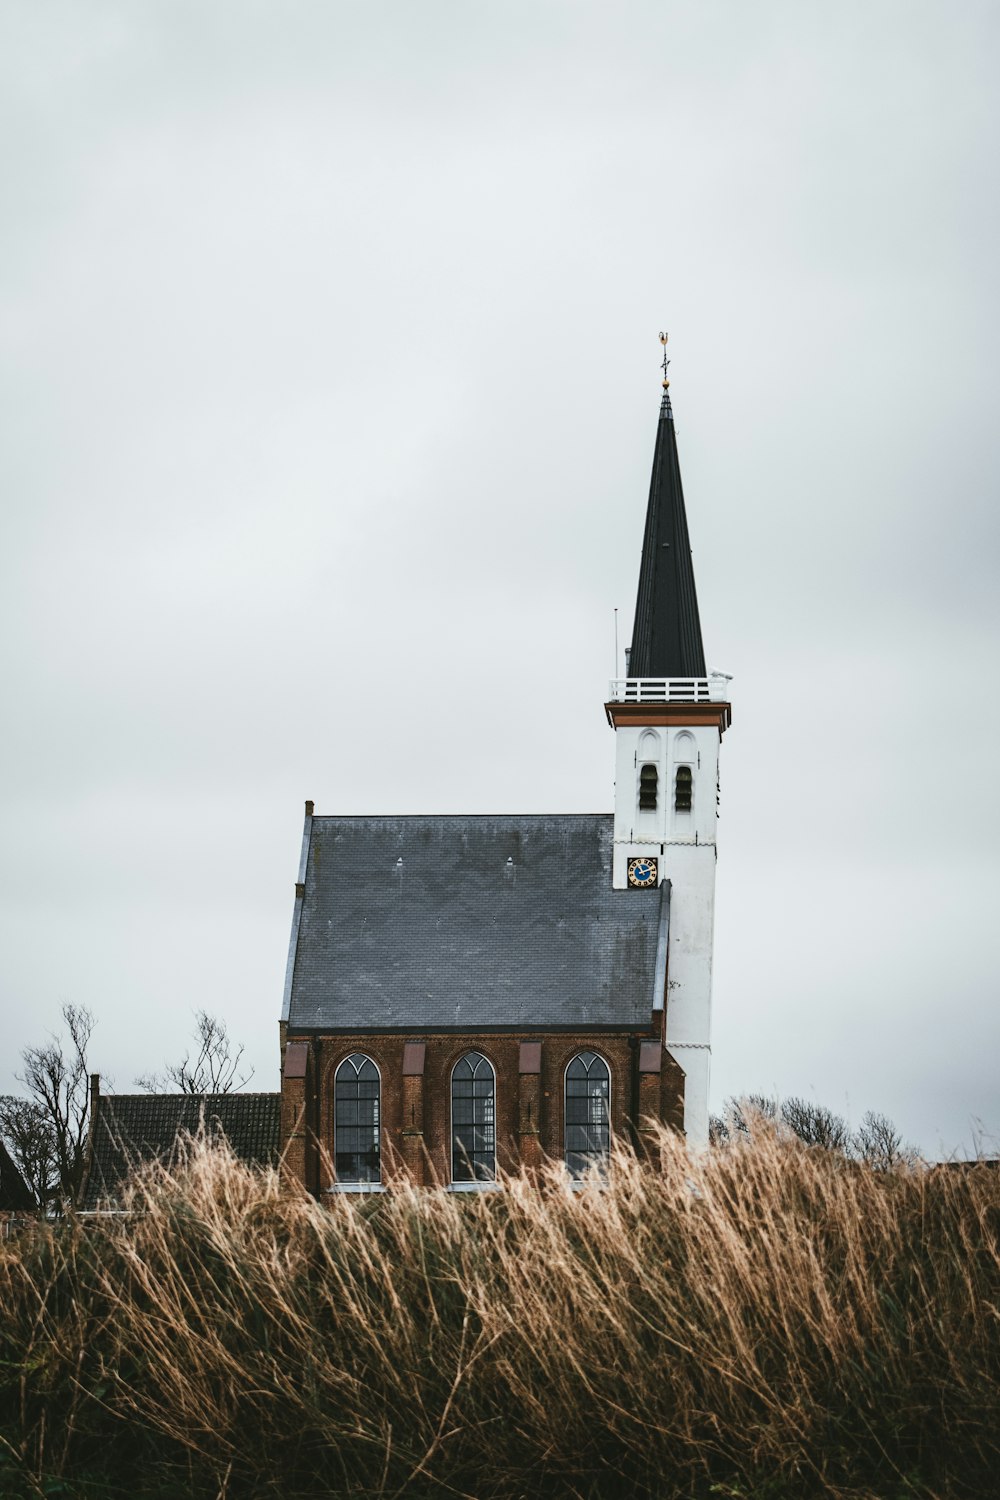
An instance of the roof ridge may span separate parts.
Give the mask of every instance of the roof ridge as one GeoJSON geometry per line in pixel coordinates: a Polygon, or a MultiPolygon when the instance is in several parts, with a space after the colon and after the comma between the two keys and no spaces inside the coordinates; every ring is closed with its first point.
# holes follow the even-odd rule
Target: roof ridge
{"type": "Polygon", "coordinates": [[[179,1100],[234,1099],[271,1098],[280,1096],[280,1090],[230,1090],[219,1093],[207,1091],[205,1093],[145,1091],[131,1093],[101,1092],[100,1101],[112,1100],[179,1100]]]}
{"type": "Polygon", "coordinates": [[[467,813],[463,812],[445,813],[396,813],[312,814],[314,821],[347,821],[379,819],[397,821],[409,819],[445,819],[460,818],[466,820],[479,819],[516,818],[522,819],[529,818],[613,818],[614,814],[610,809],[601,811],[568,813],[552,812],[529,813],[521,812],[467,813]]]}

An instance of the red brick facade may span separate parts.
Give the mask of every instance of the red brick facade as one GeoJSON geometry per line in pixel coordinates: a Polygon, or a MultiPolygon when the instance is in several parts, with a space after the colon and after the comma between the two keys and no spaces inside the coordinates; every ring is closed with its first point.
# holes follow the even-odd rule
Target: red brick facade
{"type": "Polygon", "coordinates": [[[592,1051],[604,1059],[610,1071],[610,1116],[612,1136],[636,1141],[635,1126],[650,1116],[679,1131],[684,1127],[684,1072],[657,1041],[626,1034],[581,1033],[430,1034],[422,1037],[376,1034],[287,1036],[282,1082],[282,1142],[286,1172],[314,1194],[332,1186],[334,1151],[334,1076],[341,1062],[352,1053],[362,1053],[374,1060],[381,1076],[381,1145],[383,1181],[398,1171],[407,1171],[417,1183],[448,1183],[451,1178],[451,1075],[456,1062],[471,1049],[483,1053],[495,1070],[496,1165],[504,1172],[563,1157],[565,1067],[578,1052],[592,1051]]]}

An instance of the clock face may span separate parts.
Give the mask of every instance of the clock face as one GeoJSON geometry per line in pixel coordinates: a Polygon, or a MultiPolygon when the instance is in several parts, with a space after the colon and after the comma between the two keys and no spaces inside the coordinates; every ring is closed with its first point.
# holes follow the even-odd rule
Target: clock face
{"type": "Polygon", "coordinates": [[[655,885],[657,881],[657,860],[653,858],[638,857],[628,859],[627,873],[629,885],[633,887],[646,887],[655,885]]]}

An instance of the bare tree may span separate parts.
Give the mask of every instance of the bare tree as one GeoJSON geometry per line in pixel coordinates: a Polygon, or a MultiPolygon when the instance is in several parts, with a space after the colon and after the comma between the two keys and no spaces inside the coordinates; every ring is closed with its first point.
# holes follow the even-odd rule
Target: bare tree
{"type": "Polygon", "coordinates": [[[47,1112],[37,1101],[16,1096],[0,1096],[0,1135],[37,1205],[44,1211],[57,1195],[59,1184],[55,1130],[47,1112]]]}
{"type": "Polygon", "coordinates": [[[709,1129],[710,1144],[719,1145],[742,1138],[752,1138],[755,1128],[773,1123],[777,1117],[778,1107],[776,1100],[760,1094],[748,1094],[738,1098],[732,1097],[726,1099],[721,1116],[710,1116],[709,1129]]]}
{"type": "Polygon", "coordinates": [[[245,1048],[242,1044],[235,1046],[229,1036],[225,1022],[200,1009],[196,1014],[195,1049],[188,1051],[180,1062],[168,1066],[162,1074],[145,1075],[136,1079],[137,1086],[150,1093],[177,1091],[190,1094],[222,1094],[242,1088],[253,1077],[253,1069],[242,1073],[240,1065],[245,1048]]]}
{"type": "Polygon", "coordinates": [[[726,1112],[730,1122],[731,1133],[751,1137],[755,1129],[771,1124],[776,1120],[778,1109],[777,1100],[764,1095],[752,1093],[739,1098],[727,1100],[726,1112]]]}
{"type": "Polygon", "coordinates": [[[847,1121],[826,1107],[812,1103],[799,1097],[792,1097],[782,1102],[780,1112],[782,1122],[795,1136],[806,1144],[844,1153],[849,1151],[851,1144],[851,1133],[847,1121]]]}
{"type": "Polygon", "coordinates": [[[917,1149],[904,1143],[891,1121],[884,1115],[869,1112],[853,1135],[846,1119],[825,1107],[795,1096],[780,1102],[760,1094],[750,1094],[727,1100],[720,1115],[710,1117],[710,1143],[720,1145],[741,1139],[750,1139],[762,1128],[777,1126],[809,1146],[817,1146],[862,1160],[877,1168],[886,1170],[897,1164],[918,1160],[917,1149]]]}
{"type": "Polygon", "coordinates": [[[920,1158],[916,1148],[904,1142],[892,1121],[882,1114],[868,1110],[854,1135],[852,1143],[855,1154],[873,1169],[886,1171],[900,1165],[915,1163],[920,1158]]]}
{"type": "Polygon", "coordinates": [[[86,1007],[64,1004],[62,1016],[67,1035],[66,1040],[53,1035],[41,1046],[26,1048],[22,1054],[23,1071],[15,1075],[28,1091],[29,1100],[49,1124],[55,1161],[55,1188],[47,1200],[58,1207],[67,1208],[73,1201],[81,1181],[85,1158],[89,1109],[89,1085],[87,1053],[95,1022],[92,1012],[86,1007]]]}

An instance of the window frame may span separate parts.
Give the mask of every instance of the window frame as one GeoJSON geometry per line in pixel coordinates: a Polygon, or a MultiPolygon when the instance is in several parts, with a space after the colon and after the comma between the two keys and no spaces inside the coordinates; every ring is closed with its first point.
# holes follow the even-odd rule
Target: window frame
{"type": "MultiPolygon", "coordinates": [[[[612,1103],[613,1079],[611,1063],[607,1057],[594,1047],[578,1048],[567,1060],[563,1072],[563,1146],[562,1157],[563,1165],[574,1184],[583,1184],[593,1175],[599,1175],[602,1165],[606,1163],[610,1155],[613,1137],[612,1118],[612,1103]],[[568,1118],[568,1096],[569,1069],[577,1059],[588,1054],[601,1063],[606,1070],[607,1078],[606,1115],[607,1148],[599,1156],[595,1153],[595,1159],[580,1173],[574,1172],[569,1163],[568,1133],[570,1126],[568,1118]]],[[[576,1156],[590,1153],[572,1152],[576,1156]]],[[[591,1072],[588,1067],[588,1081],[591,1072]]]]}
{"type": "MultiPolygon", "coordinates": [[[[377,1061],[369,1054],[355,1049],[343,1057],[334,1069],[332,1097],[333,1175],[333,1181],[329,1191],[363,1192],[380,1190],[382,1186],[382,1162],[381,1139],[383,1131],[382,1114],[382,1073],[377,1061]],[[378,1091],[376,1098],[377,1160],[378,1172],[376,1177],[350,1179],[341,1177],[337,1170],[338,1143],[337,1098],[337,1084],[343,1068],[355,1058],[361,1058],[372,1065],[377,1075],[378,1091]]],[[[360,1082],[360,1070],[355,1070],[355,1083],[360,1082]]],[[[344,1128],[357,1129],[362,1127],[354,1126],[344,1128]]]]}
{"type": "MultiPolygon", "coordinates": [[[[477,1048],[467,1048],[453,1063],[449,1077],[449,1186],[452,1191],[474,1191],[497,1186],[497,1068],[486,1053],[477,1048]],[[475,1055],[487,1064],[492,1078],[492,1120],[482,1123],[492,1125],[492,1175],[488,1177],[456,1177],[456,1149],[457,1143],[455,1117],[455,1074],[461,1063],[475,1055]]],[[[472,1094],[473,1118],[470,1129],[475,1130],[478,1124],[474,1119],[476,1094],[472,1094]]],[[[475,1163],[472,1159],[477,1153],[473,1152],[467,1157],[475,1174],[475,1163]]],[[[475,1084],[475,1070],[471,1082],[475,1084]]]]}

